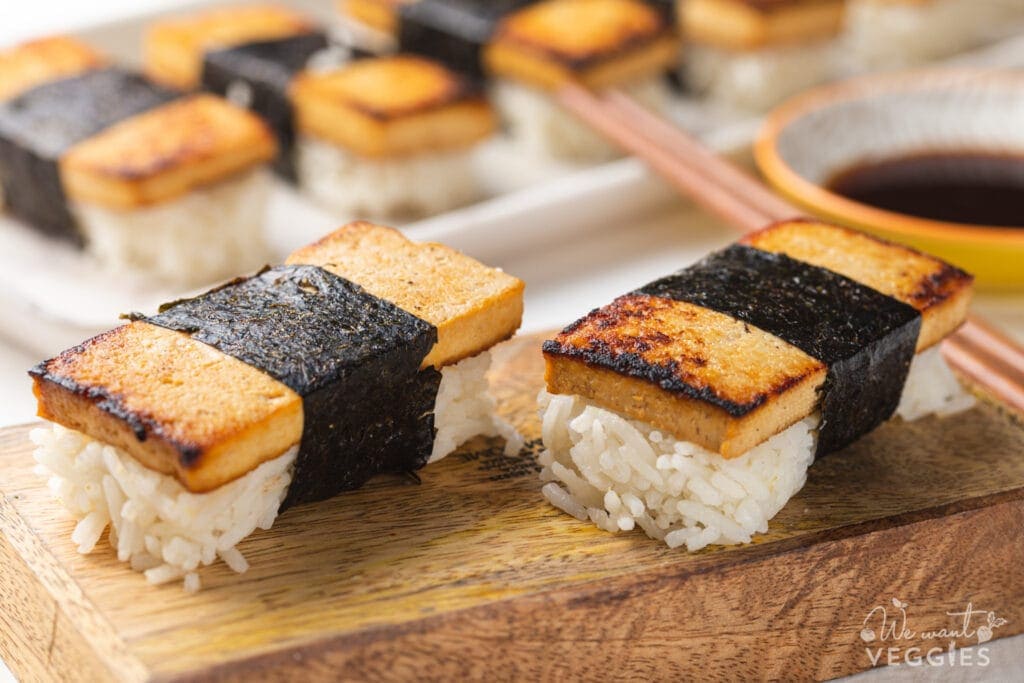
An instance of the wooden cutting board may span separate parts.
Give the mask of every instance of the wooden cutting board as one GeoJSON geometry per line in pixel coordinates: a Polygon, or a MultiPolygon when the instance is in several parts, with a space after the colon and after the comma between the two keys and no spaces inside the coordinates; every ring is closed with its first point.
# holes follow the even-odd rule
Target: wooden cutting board
{"type": "MultiPolygon", "coordinates": [[[[202,592],[187,595],[177,583],[154,588],[117,561],[104,540],[91,556],[79,556],[68,538],[74,523],[50,498],[45,485],[34,473],[27,426],[0,431],[0,654],[23,681],[59,678],[75,680],[250,680],[255,676],[311,679],[612,678],[830,678],[869,668],[878,647],[948,647],[949,637],[928,637],[927,631],[957,628],[962,619],[946,615],[973,605],[972,629],[983,626],[988,612],[1007,623],[991,629],[996,638],[1024,631],[1024,426],[989,403],[953,419],[888,424],[850,449],[815,463],[806,486],[752,545],[688,552],[669,549],[639,533],[608,534],[557,511],[543,500],[534,462],[539,428],[534,400],[542,382],[538,337],[524,337],[502,348],[493,375],[503,410],[531,440],[519,458],[502,456],[500,443],[482,441],[422,471],[422,484],[391,477],[326,503],[290,510],[267,532],[259,532],[239,546],[254,566],[239,576],[220,565],[204,570],[202,592]],[[890,621],[905,614],[911,637],[882,630],[877,607],[885,607],[890,621]]],[[[974,630],[954,639],[959,648],[979,642],[974,630]]]]}

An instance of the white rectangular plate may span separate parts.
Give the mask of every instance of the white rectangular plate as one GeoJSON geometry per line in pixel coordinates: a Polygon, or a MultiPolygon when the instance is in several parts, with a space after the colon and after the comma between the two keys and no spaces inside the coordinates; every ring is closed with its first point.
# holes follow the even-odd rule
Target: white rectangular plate
{"type": "MultiPolygon", "coordinates": [[[[501,137],[482,147],[474,158],[484,190],[491,198],[468,207],[402,227],[414,240],[443,242],[528,280],[528,299],[541,297],[528,311],[526,326],[537,330],[549,321],[566,321],[549,295],[536,291],[549,269],[570,273],[568,284],[587,282],[567,310],[581,311],[587,301],[603,301],[614,272],[631,273],[629,266],[644,238],[633,231],[634,218],[683,208],[672,191],[636,159],[626,159],[588,168],[529,157],[501,137]],[[605,263],[592,251],[605,243],[616,245],[605,263]],[[589,260],[577,257],[589,252],[589,260]]],[[[72,248],[43,238],[12,219],[0,217],[0,333],[35,354],[48,355],[116,325],[121,314],[136,311],[151,314],[160,303],[192,293],[153,283],[150,279],[105,273],[72,248]]],[[[271,193],[266,233],[276,259],[346,222],[344,217],[330,216],[279,181],[271,193]]],[[[724,152],[744,150],[752,140],[760,121],[687,100],[680,99],[673,104],[672,115],[688,129],[701,135],[710,146],[724,152]]],[[[168,12],[150,13],[80,31],[78,36],[127,63],[137,62],[143,28],[159,16],[226,2],[217,0],[186,4],[168,12]]],[[[666,261],[663,271],[677,267],[697,249],[706,250],[710,242],[697,238],[691,222],[700,220],[692,210],[675,210],[674,216],[687,215],[687,228],[678,232],[687,249],[670,241],[663,250],[651,245],[666,261]]],[[[974,61],[992,65],[1024,64],[1024,38],[973,55],[974,61]]],[[[291,0],[291,4],[327,23],[331,18],[330,3],[313,0],[291,0]]],[[[730,241],[730,234],[718,226],[710,243],[730,241]]]]}

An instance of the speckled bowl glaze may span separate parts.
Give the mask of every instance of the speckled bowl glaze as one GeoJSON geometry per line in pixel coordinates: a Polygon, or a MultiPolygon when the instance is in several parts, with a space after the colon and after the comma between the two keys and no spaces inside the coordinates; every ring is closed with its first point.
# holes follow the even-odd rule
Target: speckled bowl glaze
{"type": "Polygon", "coordinates": [[[790,200],[822,218],[872,232],[943,257],[977,275],[979,284],[987,288],[1018,289],[1024,287],[1024,229],[969,225],[929,220],[883,210],[844,198],[824,187],[835,174],[860,163],[896,157],[915,152],[943,150],[972,150],[1024,154],[1024,74],[963,70],[927,70],[861,78],[814,89],[782,105],[768,116],[755,144],[755,159],[768,181],[790,200]]]}

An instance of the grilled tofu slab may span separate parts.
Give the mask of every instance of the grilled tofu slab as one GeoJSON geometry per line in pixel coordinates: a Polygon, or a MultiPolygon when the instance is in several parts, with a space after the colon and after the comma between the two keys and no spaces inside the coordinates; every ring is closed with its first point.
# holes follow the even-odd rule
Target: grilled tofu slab
{"type": "Polygon", "coordinates": [[[47,82],[73,76],[88,70],[106,65],[107,59],[84,43],[66,36],[53,36],[27,42],[0,52],[0,100],[12,98],[27,90],[47,82]]]}
{"type": "Polygon", "coordinates": [[[449,247],[434,243],[417,243],[409,240],[397,230],[364,222],[357,222],[341,228],[323,239],[293,253],[285,263],[315,265],[362,286],[367,291],[434,325],[438,332],[438,341],[423,361],[423,367],[442,367],[474,355],[512,336],[518,328],[522,317],[524,284],[521,280],[483,264],[449,247]]]}
{"type": "Polygon", "coordinates": [[[147,75],[157,81],[182,90],[190,90],[199,86],[204,54],[209,51],[253,42],[274,40],[313,32],[317,29],[306,17],[286,7],[271,3],[218,8],[184,17],[174,18],[153,24],[144,36],[143,49],[147,75]]]}
{"type": "Polygon", "coordinates": [[[15,98],[0,103],[0,145],[6,211],[42,232],[81,245],[84,237],[69,208],[59,163],[70,148],[121,122],[177,99],[178,93],[155,84],[138,74],[118,67],[92,68],[71,77],[51,81],[25,91],[15,98]]]}
{"type": "MultiPolygon", "coordinates": [[[[828,338],[829,315],[801,304],[799,297],[769,301],[737,291],[728,314],[696,303],[723,284],[692,278],[709,286],[688,292],[691,302],[668,293],[681,280],[672,275],[590,313],[545,344],[546,384],[551,393],[576,394],[615,412],[647,423],[730,458],[736,457],[818,409],[831,370],[821,356],[808,352],[749,322],[754,318],[792,320],[800,337],[813,338],[803,330],[825,325],[823,340],[828,338]],[[778,306],[779,315],[761,313],[763,306],[778,306]]],[[[893,317],[893,335],[917,334],[907,340],[907,354],[938,342],[964,321],[972,289],[972,278],[954,267],[910,249],[843,228],[805,221],[791,221],[770,227],[743,240],[751,254],[783,254],[788,263],[806,263],[863,286],[868,299],[887,298],[894,303],[884,314],[893,317]],[[920,325],[913,327],[899,309],[920,314],[920,325]]],[[[874,350],[859,361],[859,387],[879,386],[889,379],[885,374],[899,372],[874,350]]],[[[878,324],[871,307],[850,313],[852,340],[878,324]]],[[[887,344],[875,331],[864,338],[866,344],[887,344]]],[[[856,397],[858,389],[847,384],[843,390],[856,397]]],[[[736,278],[730,275],[723,289],[728,290],[736,278]]]]}
{"type": "Polygon", "coordinates": [[[792,424],[811,413],[818,400],[817,392],[826,379],[826,367],[822,362],[766,332],[718,312],[692,304],[643,294],[630,294],[576,322],[545,347],[547,388],[552,393],[581,395],[610,410],[651,424],[728,457],[737,457],[774,434],[781,424],[792,424]]]}
{"type": "Polygon", "coordinates": [[[298,131],[332,142],[363,157],[396,157],[471,146],[491,135],[497,127],[497,119],[490,105],[459,75],[432,61],[409,54],[356,61],[340,68],[324,72],[304,71],[293,80],[290,90],[298,131]]]}
{"type": "Polygon", "coordinates": [[[751,50],[772,46],[823,40],[836,36],[841,29],[844,7],[843,0],[687,0],[680,2],[679,17],[681,30],[686,40],[737,51],[751,50]]]}
{"type": "Polygon", "coordinates": [[[513,13],[500,23],[484,57],[487,69],[494,75],[524,82],[543,88],[555,88],[568,81],[575,81],[594,88],[616,85],[657,74],[676,60],[679,44],[663,15],[652,6],[639,0],[544,0],[513,13]]]}
{"type": "Polygon", "coordinates": [[[177,100],[127,119],[71,147],[60,159],[60,171],[66,193],[70,199],[117,209],[129,209],[170,200],[196,189],[219,181],[273,159],[276,153],[275,138],[263,121],[247,111],[211,95],[196,95],[177,100]]]}
{"type": "Polygon", "coordinates": [[[973,277],[950,264],[907,247],[884,241],[854,230],[816,222],[788,221],[774,225],[745,237],[742,242],[761,250],[786,254],[792,258],[837,272],[914,307],[922,314],[922,326],[917,345],[918,352],[934,345],[958,328],[966,318],[969,305],[973,295],[973,277]]]}
{"type": "Polygon", "coordinates": [[[143,322],[132,322],[83,343],[38,366],[33,372],[34,390],[39,406],[39,416],[77,430],[128,452],[146,467],[173,476],[192,492],[208,491],[242,475],[299,442],[303,426],[303,400],[288,387],[260,371],[182,333],[143,322]]]}

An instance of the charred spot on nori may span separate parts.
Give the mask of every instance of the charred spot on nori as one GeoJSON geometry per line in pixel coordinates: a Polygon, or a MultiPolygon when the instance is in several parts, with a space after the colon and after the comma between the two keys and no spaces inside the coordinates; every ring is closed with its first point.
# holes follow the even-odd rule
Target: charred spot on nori
{"type": "Polygon", "coordinates": [[[273,168],[278,174],[292,182],[297,181],[293,155],[295,136],[293,111],[288,94],[289,84],[296,73],[304,68],[311,57],[328,46],[329,42],[325,34],[316,32],[274,40],[255,42],[210,52],[203,56],[202,84],[205,89],[224,96],[237,84],[243,84],[249,89],[247,107],[265,120],[274,132],[279,142],[279,153],[273,168]]]}
{"type": "Polygon", "coordinates": [[[441,374],[432,368],[421,372],[419,366],[438,338],[434,326],[367,292],[355,284],[314,266],[281,266],[243,280],[235,281],[198,297],[176,303],[148,321],[186,334],[267,373],[303,397],[304,421],[302,440],[285,506],[325,499],[345,490],[356,488],[377,473],[409,471],[424,466],[434,440],[433,409],[441,374]]]}
{"type": "Polygon", "coordinates": [[[68,208],[59,173],[59,159],[68,148],[127,118],[171,101],[181,95],[154,84],[139,74],[113,67],[90,71],[74,77],[47,83],[32,89],[0,105],[0,185],[3,189],[5,207],[10,213],[46,234],[82,244],[82,239],[68,208]]]}
{"type": "Polygon", "coordinates": [[[400,51],[420,54],[437,60],[453,70],[461,72],[478,82],[485,78],[482,61],[482,51],[491,38],[502,17],[537,0],[419,0],[413,3],[402,5],[399,11],[398,43],[400,51]]]}
{"type": "Polygon", "coordinates": [[[709,256],[693,266],[644,286],[637,292],[683,301],[721,312],[769,332],[827,364],[828,370],[821,403],[822,423],[819,431],[818,454],[823,455],[840,449],[877,427],[896,411],[920,332],[921,316],[914,308],[844,276],[779,254],[765,252],[741,245],[735,245],[709,256]]]}

